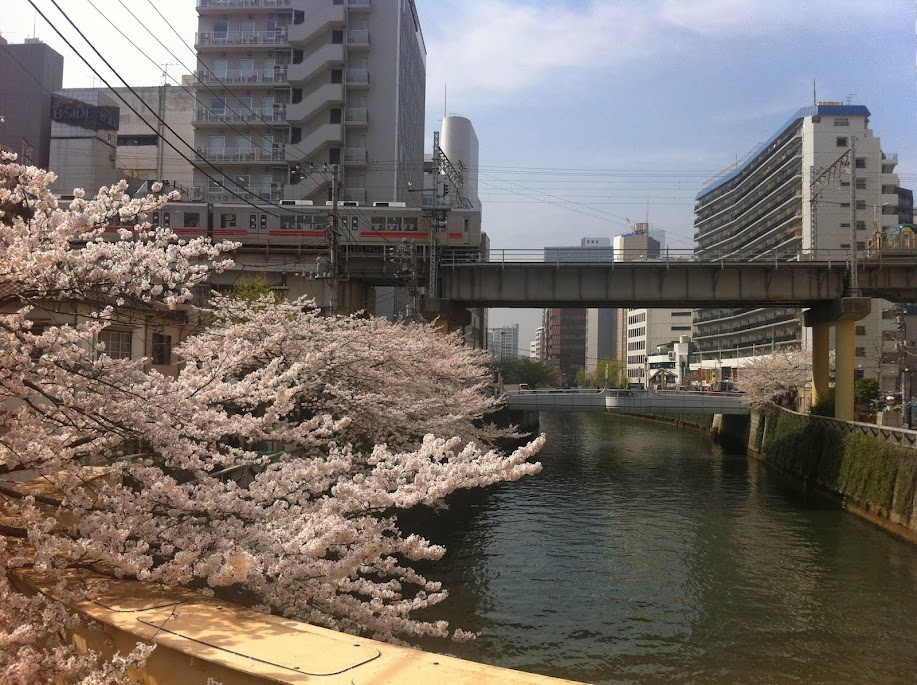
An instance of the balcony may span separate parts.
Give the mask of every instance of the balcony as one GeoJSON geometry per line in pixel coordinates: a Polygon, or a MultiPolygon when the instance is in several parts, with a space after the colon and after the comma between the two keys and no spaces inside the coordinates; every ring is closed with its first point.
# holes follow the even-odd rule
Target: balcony
{"type": "Polygon", "coordinates": [[[346,30],[346,43],[349,48],[369,47],[370,43],[369,30],[346,30]]]}
{"type": "Polygon", "coordinates": [[[345,187],[343,190],[342,200],[347,201],[356,201],[362,203],[366,203],[366,189],[361,187],[355,187],[351,188],[345,187]]]}
{"type": "Polygon", "coordinates": [[[225,164],[236,163],[249,165],[266,163],[273,164],[285,161],[285,153],[282,145],[269,150],[245,148],[229,148],[218,150],[207,148],[197,148],[193,158],[197,162],[208,162],[225,164]]]}
{"type": "Polygon", "coordinates": [[[287,72],[285,67],[279,67],[271,70],[262,70],[246,71],[232,70],[221,73],[212,73],[206,70],[198,71],[195,76],[195,83],[200,84],[233,84],[264,85],[273,86],[287,81],[287,72]]]}
{"type": "Polygon", "coordinates": [[[345,84],[349,87],[367,87],[369,84],[369,69],[354,68],[356,69],[345,69],[345,84]]]}
{"type": "Polygon", "coordinates": [[[369,10],[371,5],[370,0],[346,0],[347,5],[348,9],[352,12],[361,12],[369,10]]]}
{"type": "Polygon", "coordinates": [[[289,65],[288,70],[289,81],[296,83],[306,81],[322,70],[332,66],[339,66],[344,64],[345,60],[343,44],[327,44],[305,56],[302,62],[289,65]]]}
{"type": "Polygon", "coordinates": [[[204,48],[210,47],[223,49],[229,47],[244,47],[248,48],[258,46],[288,46],[286,31],[278,29],[273,31],[244,31],[208,32],[196,32],[195,37],[195,47],[204,48]]]}
{"type": "Polygon", "coordinates": [[[367,163],[367,152],[366,148],[345,148],[343,152],[343,162],[345,166],[365,166],[367,163]]]}
{"type": "Polygon", "coordinates": [[[211,12],[221,12],[226,10],[239,9],[243,9],[247,11],[261,9],[274,11],[291,8],[292,0],[197,0],[196,6],[200,14],[205,14],[211,12]]]}
{"type": "Polygon", "coordinates": [[[211,124],[222,125],[226,123],[243,122],[255,125],[270,125],[277,123],[286,123],[286,112],[284,107],[262,108],[255,108],[249,109],[240,105],[237,109],[232,110],[226,109],[199,109],[194,112],[193,124],[211,124]]]}
{"type": "Polygon", "coordinates": [[[368,125],[368,112],[367,108],[359,107],[349,107],[345,109],[344,118],[345,125],[356,127],[363,127],[368,125]]]}
{"type": "Polygon", "coordinates": [[[283,198],[282,188],[263,189],[244,189],[230,183],[226,183],[227,188],[203,186],[195,186],[190,189],[190,196],[192,201],[220,202],[239,202],[237,195],[252,202],[265,201],[277,202],[283,198]]]}
{"type": "Polygon", "coordinates": [[[324,106],[343,103],[344,90],[342,84],[336,84],[326,83],[304,96],[300,102],[287,105],[287,121],[295,122],[305,120],[324,106]]]}

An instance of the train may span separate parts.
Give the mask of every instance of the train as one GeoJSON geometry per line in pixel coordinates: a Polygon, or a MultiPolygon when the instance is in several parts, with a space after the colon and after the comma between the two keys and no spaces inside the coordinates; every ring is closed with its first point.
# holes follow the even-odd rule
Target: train
{"type": "MultiPolygon", "coordinates": [[[[177,200],[169,203],[149,218],[151,223],[168,228],[182,238],[208,237],[217,242],[225,240],[239,242],[246,246],[269,246],[322,249],[329,246],[332,208],[331,201],[322,206],[306,201],[266,205],[200,202],[177,200]]],[[[340,245],[378,247],[407,243],[426,245],[431,244],[431,235],[435,235],[437,247],[478,249],[481,244],[481,210],[465,208],[434,209],[407,206],[402,202],[377,202],[370,206],[349,202],[338,202],[338,241],[340,245]]],[[[106,230],[113,232],[126,227],[113,222],[106,230]]]]}

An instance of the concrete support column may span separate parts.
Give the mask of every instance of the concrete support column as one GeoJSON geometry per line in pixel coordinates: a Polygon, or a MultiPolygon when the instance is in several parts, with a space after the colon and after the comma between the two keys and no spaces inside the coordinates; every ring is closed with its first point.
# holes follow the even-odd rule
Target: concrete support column
{"type": "Polygon", "coordinates": [[[836,362],[835,387],[835,417],[844,420],[853,420],[854,412],[855,321],[842,319],[835,323],[835,344],[836,362]]]}
{"type": "Polygon", "coordinates": [[[814,405],[828,397],[830,392],[829,385],[829,346],[830,328],[826,325],[816,325],[811,327],[812,335],[812,404],[814,405]]]}

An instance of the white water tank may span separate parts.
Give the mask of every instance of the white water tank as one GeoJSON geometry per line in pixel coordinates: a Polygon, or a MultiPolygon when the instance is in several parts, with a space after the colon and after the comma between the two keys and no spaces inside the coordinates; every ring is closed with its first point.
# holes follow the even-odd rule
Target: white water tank
{"type": "Polygon", "coordinates": [[[463,195],[472,201],[475,207],[479,207],[478,190],[478,163],[479,143],[472,124],[469,119],[459,116],[447,116],[442,121],[440,141],[440,146],[453,165],[463,173],[463,195]]]}

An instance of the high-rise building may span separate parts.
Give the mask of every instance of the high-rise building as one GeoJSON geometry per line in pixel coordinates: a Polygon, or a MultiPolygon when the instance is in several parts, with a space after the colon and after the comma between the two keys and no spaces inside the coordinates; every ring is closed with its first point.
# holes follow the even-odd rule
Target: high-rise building
{"type": "Polygon", "coordinates": [[[36,38],[29,38],[22,44],[0,43],[0,145],[18,154],[20,161],[48,169],[50,158],[52,93],[62,87],[63,57],[53,49],[36,38]]]}
{"type": "MultiPolygon", "coordinates": [[[[748,155],[713,178],[697,195],[695,214],[696,255],[700,258],[799,259],[811,256],[844,259],[864,250],[868,239],[898,221],[897,156],[883,153],[878,139],[869,127],[869,110],[864,106],[830,102],[800,109],[765,142],[755,147],[748,155]]],[[[797,308],[781,307],[748,309],[720,308],[697,310],[694,323],[694,340],[703,360],[697,363],[719,369],[720,380],[735,374],[745,358],[780,348],[809,348],[808,333],[802,326],[797,308]]],[[[874,300],[871,315],[856,324],[856,363],[862,374],[879,378],[884,390],[894,390],[897,368],[882,361],[895,345],[888,334],[895,317],[882,316],[892,308],[886,300],[874,300]]]]}
{"type": "Polygon", "coordinates": [[[500,361],[508,361],[517,359],[519,356],[519,324],[512,324],[505,326],[492,328],[488,329],[488,348],[494,358],[500,361]]]}
{"type": "MultiPolygon", "coordinates": [[[[426,53],[414,0],[262,0],[198,0],[197,62],[194,143],[200,159],[207,159],[219,168],[218,181],[252,199],[329,201],[333,176],[325,166],[339,165],[340,200],[357,202],[400,201],[419,206],[419,194],[407,192],[410,187],[419,188],[422,182],[426,53]]],[[[212,201],[231,200],[232,196],[200,172],[195,172],[195,196],[212,201]]]]}
{"type": "Polygon", "coordinates": [[[540,326],[536,328],[534,336],[529,345],[530,358],[536,360],[544,360],[544,326],[540,326]]]}

